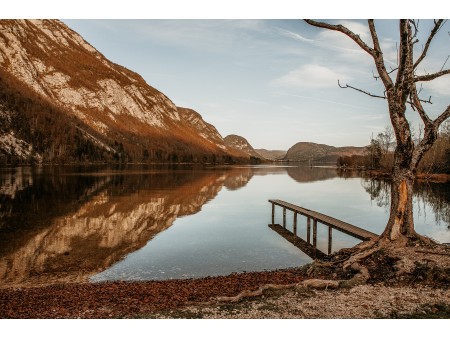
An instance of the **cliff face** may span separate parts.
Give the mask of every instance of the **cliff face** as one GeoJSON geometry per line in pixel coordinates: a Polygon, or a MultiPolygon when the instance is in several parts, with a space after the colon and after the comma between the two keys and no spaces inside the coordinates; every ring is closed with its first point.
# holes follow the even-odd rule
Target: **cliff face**
{"type": "Polygon", "coordinates": [[[214,127],[205,122],[199,114],[191,110],[177,107],[168,97],[146,83],[141,76],[108,60],[78,34],[58,20],[0,20],[0,94],[0,119],[3,125],[0,130],[0,148],[6,157],[11,156],[27,160],[43,161],[92,159],[103,160],[108,159],[142,161],[193,161],[230,160],[230,155],[220,135],[214,127]],[[59,132],[50,127],[57,120],[64,120],[59,132]],[[38,134],[46,138],[46,142],[40,140],[38,134]]]}
{"type": "Polygon", "coordinates": [[[340,156],[363,155],[364,151],[364,147],[335,147],[323,144],[319,144],[308,142],[298,142],[288,150],[283,160],[305,162],[313,161],[318,162],[336,162],[340,156]]]}
{"type": "Polygon", "coordinates": [[[236,135],[229,135],[224,138],[224,139],[226,146],[234,149],[249,156],[259,160],[265,160],[265,158],[257,152],[255,150],[251,145],[244,137],[236,135]]]}

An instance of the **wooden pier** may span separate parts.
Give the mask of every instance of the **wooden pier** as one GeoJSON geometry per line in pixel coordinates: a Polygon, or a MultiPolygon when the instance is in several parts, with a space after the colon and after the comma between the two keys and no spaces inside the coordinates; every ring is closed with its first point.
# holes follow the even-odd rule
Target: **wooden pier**
{"type": "Polygon", "coordinates": [[[358,239],[363,240],[369,240],[378,236],[376,234],[353,225],[326,215],[280,200],[268,200],[272,205],[272,215],[270,227],[300,249],[309,255],[313,253],[314,258],[320,258],[316,251],[317,243],[317,223],[321,223],[328,226],[328,255],[331,255],[332,237],[332,229],[335,229],[358,239]],[[303,240],[299,241],[297,235],[297,214],[307,217],[307,241],[303,240]],[[290,210],[294,213],[293,222],[293,236],[288,235],[286,232],[290,232],[286,228],[286,210],[290,210]],[[282,226],[275,223],[275,206],[279,206],[283,208],[283,222],[282,226]],[[312,245],[310,239],[311,235],[311,222],[312,224],[312,245]],[[309,245],[307,252],[304,249],[309,245]]]}

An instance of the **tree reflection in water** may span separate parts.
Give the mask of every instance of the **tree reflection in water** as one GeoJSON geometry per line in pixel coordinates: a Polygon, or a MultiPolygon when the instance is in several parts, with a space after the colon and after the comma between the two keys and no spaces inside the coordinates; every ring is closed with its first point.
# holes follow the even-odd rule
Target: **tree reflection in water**
{"type": "MultiPolygon", "coordinates": [[[[419,209],[417,211],[419,215],[426,213],[426,204],[430,207],[434,213],[435,217],[435,222],[438,224],[444,223],[450,227],[450,183],[440,183],[417,181],[414,184],[414,194],[413,192],[414,207],[419,209]]],[[[371,199],[376,202],[377,206],[382,207],[388,210],[390,206],[390,181],[388,180],[365,178],[361,178],[361,184],[365,191],[370,195],[371,199]]]]}

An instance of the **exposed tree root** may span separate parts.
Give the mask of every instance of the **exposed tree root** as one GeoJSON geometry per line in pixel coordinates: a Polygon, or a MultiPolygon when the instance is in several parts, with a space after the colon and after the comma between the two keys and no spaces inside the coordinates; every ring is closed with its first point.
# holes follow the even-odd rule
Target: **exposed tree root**
{"type": "Polygon", "coordinates": [[[386,239],[377,239],[360,243],[359,245],[349,249],[342,249],[332,257],[338,260],[328,262],[316,261],[309,266],[304,275],[314,277],[315,274],[334,276],[330,279],[323,279],[311,278],[298,283],[284,285],[270,284],[263,285],[258,289],[253,291],[249,290],[245,290],[234,296],[226,297],[228,296],[220,297],[210,300],[213,302],[237,302],[245,298],[261,296],[267,290],[296,289],[329,289],[352,288],[358,285],[365,284],[371,278],[368,268],[364,265],[375,267],[378,264],[387,264],[385,268],[380,270],[376,267],[374,269],[372,279],[390,275],[392,279],[404,275],[411,275],[417,267],[418,258],[411,256],[411,252],[417,252],[433,254],[444,256],[450,255],[450,249],[438,252],[421,250],[427,248],[433,249],[437,244],[421,236],[413,239],[407,244],[406,239],[403,247],[386,239]],[[357,272],[351,279],[337,279],[339,269],[345,270],[350,269],[357,272]],[[378,252],[384,252],[380,255],[373,255],[378,252]],[[415,247],[410,247],[412,243],[415,247]]]}
{"type": "Polygon", "coordinates": [[[226,297],[228,296],[218,297],[216,299],[217,301],[222,302],[237,302],[244,298],[250,297],[254,297],[262,295],[265,290],[270,290],[268,289],[276,290],[292,288],[295,288],[298,284],[299,283],[295,283],[293,284],[282,285],[274,284],[267,284],[254,291],[246,290],[243,291],[236,296],[226,297]]]}
{"type": "Polygon", "coordinates": [[[440,244],[437,243],[437,242],[430,238],[424,236],[420,236],[420,241],[423,246],[434,247],[440,244]]]}
{"type": "Polygon", "coordinates": [[[362,251],[366,249],[368,249],[372,247],[376,244],[379,243],[375,240],[367,240],[369,241],[364,241],[360,243],[354,247],[350,249],[347,250],[350,251],[353,253],[356,251],[362,251]]]}
{"type": "Polygon", "coordinates": [[[435,252],[426,250],[415,250],[415,252],[422,253],[426,253],[430,254],[439,255],[450,256],[450,253],[435,252]]]}
{"type": "Polygon", "coordinates": [[[365,248],[358,253],[353,255],[347,260],[344,262],[343,267],[344,270],[356,263],[357,263],[366,258],[370,256],[381,249],[380,245],[377,243],[373,243],[372,241],[371,246],[366,247],[371,249],[368,249],[365,248]]]}
{"type": "Polygon", "coordinates": [[[366,283],[370,276],[367,268],[356,263],[355,263],[350,267],[354,270],[359,272],[349,280],[334,280],[314,279],[310,279],[297,283],[284,285],[272,284],[267,284],[254,291],[245,290],[235,296],[229,296],[217,297],[215,300],[219,302],[237,302],[243,299],[262,295],[265,290],[273,290],[290,289],[294,288],[298,289],[302,288],[313,289],[327,289],[350,288],[354,287],[354,286],[366,283]]]}
{"type": "Polygon", "coordinates": [[[370,276],[368,269],[364,266],[363,266],[358,263],[354,263],[351,265],[351,269],[359,272],[349,280],[344,280],[340,282],[340,287],[349,288],[351,288],[357,285],[361,285],[366,283],[370,276]]]}

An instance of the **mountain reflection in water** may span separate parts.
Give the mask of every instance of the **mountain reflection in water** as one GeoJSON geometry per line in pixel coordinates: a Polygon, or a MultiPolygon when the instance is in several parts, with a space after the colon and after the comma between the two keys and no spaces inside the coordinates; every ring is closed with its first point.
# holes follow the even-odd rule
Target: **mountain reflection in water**
{"type": "MultiPolygon", "coordinates": [[[[192,277],[298,266],[308,263],[311,259],[268,228],[270,207],[266,200],[276,197],[323,212],[357,225],[351,218],[363,217],[367,210],[352,204],[355,210],[342,208],[343,202],[351,203],[348,197],[341,201],[338,208],[332,206],[336,201],[334,194],[349,190],[356,202],[361,200],[359,189],[368,197],[361,187],[366,185],[362,179],[356,178],[341,179],[334,169],[320,168],[269,166],[215,167],[208,168],[185,166],[171,167],[130,166],[123,168],[90,168],[62,167],[1,169],[0,174],[0,287],[124,279],[150,279],[192,277]],[[350,219],[339,214],[343,209],[350,219]]],[[[426,204],[438,205],[435,214],[448,223],[449,201],[432,191],[425,190],[426,204]]],[[[345,239],[333,238],[336,248],[355,244],[345,239]]],[[[448,228],[439,227],[439,236],[449,236],[448,228]]],[[[376,190],[368,189],[372,196],[376,190]]]]}
{"type": "Polygon", "coordinates": [[[245,185],[251,175],[251,169],[216,171],[206,171],[178,170],[169,174],[165,171],[145,172],[110,172],[88,173],[81,176],[56,173],[33,176],[30,169],[2,174],[2,190],[0,212],[0,284],[36,284],[52,282],[78,282],[85,281],[89,275],[103,270],[120,259],[143,246],[154,236],[172,225],[173,221],[178,217],[197,213],[205,203],[214,198],[225,183],[234,187],[245,185]]]}

